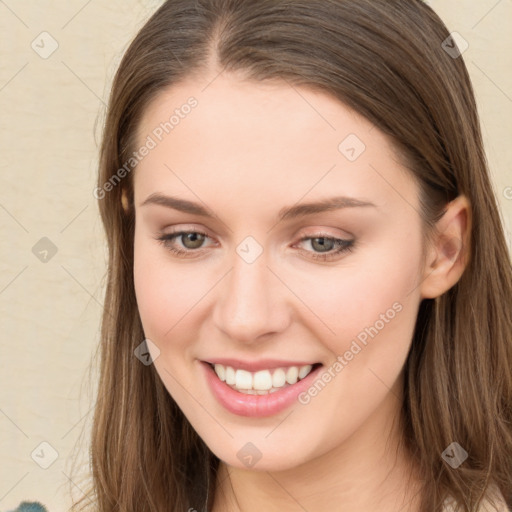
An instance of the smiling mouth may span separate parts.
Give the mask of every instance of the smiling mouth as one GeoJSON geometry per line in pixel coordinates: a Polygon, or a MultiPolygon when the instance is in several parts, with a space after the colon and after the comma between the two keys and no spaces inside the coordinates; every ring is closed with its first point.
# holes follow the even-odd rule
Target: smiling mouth
{"type": "Polygon", "coordinates": [[[204,362],[211,367],[219,380],[223,382],[234,390],[241,393],[257,395],[264,395],[278,391],[295,384],[306,377],[312,372],[321,366],[321,363],[317,363],[299,366],[290,366],[267,369],[252,372],[217,363],[204,362]]]}

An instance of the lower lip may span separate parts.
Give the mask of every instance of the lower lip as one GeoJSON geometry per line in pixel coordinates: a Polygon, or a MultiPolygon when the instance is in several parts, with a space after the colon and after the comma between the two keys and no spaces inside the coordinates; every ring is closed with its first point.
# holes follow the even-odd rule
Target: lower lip
{"type": "Polygon", "coordinates": [[[311,372],[303,379],[278,391],[264,395],[253,395],[241,393],[235,390],[219,379],[212,367],[207,363],[201,362],[205,372],[206,379],[215,397],[222,406],[232,413],[240,416],[253,417],[263,417],[275,415],[287,408],[296,401],[299,394],[307,390],[322,369],[322,365],[311,372]]]}

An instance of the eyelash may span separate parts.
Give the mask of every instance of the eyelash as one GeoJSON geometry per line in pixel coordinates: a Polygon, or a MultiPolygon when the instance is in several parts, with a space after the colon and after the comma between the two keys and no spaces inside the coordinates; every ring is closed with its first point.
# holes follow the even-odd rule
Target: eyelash
{"type": "MultiPolygon", "coordinates": [[[[323,261],[330,261],[340,254],[347,252],[352,252],[354,248],[354,240],[347,240],[339,239],[321,234],[316,234],[318,235],[302,237],[299,241],[300,242],[319,238],[329,240],[333,240],[338,247],[334,252],[324,253],[315,253],[310,251],[306,251],[314,260],[323,261]]],[[[192,250],[192,249],[185,250],[172,247],[169,243],[180,236],[190,234],[197,234],[205,237],[210,238],[207,234],[201,231],[180,231],[174,233],[164,234],[156,238],[156,240],[172,253],[180,256],[189,257],[190,253],[202,251],[199,249],[192,250]]]]}

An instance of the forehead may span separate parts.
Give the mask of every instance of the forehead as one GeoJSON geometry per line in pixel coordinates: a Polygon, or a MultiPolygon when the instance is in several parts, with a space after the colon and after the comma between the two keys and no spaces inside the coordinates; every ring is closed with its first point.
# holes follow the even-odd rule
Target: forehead
{"type": "Polygon", "coordinates": [[[318,90],[294,86],[285,81],[257,82],[244,80],[229,74],[222,74],[217,77],[183,82],[161,92],[146,108],[137,131],[138,147],[150,138],[155,146],[137,166],[135,174],[135,189],[145,194],[155,192],[158,187],[178,188],[191,198],[190,190],[223,190],[226,197],[234,198],[242,187],[263,200],[278,201],[284,190],[289,197],[298,199],[309,191],[325,194],[333,190],[346,194],[360,194],[380,187],[381,196],[389,196],[411,181],[410,175],[400,163],[388,138],[366,119],[332,96],[318,90]]]}
{"type": "Polygon", "coordinates": [[[160,92],[146,108],[138,128],[139,141],[164,121],[169,121],[174,112],[181,118],[173,129],[184,120],[179,110],[189,110],[186,105],[192,97],[198,104],[191,110],[190,115],[194,124],[200,123],[203,128],[201,135],[203,139],[209,134],[214,135],[221,129],[230,129],[230,135],[248,141],[245,137],[246,132],[265,134],[279,133],[281,137],[288,135],[295,137],[306,134],[310,137],[318,136],[324,138],[328,132],[335,142],[347,127],[357,130],[361,136],[375,128],[371,123],[334,97],[326,92],[308,87],[298,87],[284,80],[249,81],[230,73],[223,73],[218,76],[181,82],[160,92]],[[215,126],[214,132],[208,129],[215,126]]]}

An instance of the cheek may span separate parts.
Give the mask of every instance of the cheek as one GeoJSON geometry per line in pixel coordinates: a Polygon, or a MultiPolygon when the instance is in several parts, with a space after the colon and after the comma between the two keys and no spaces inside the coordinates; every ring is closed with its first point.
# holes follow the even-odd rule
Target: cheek
{"type": "Polygon", "coordinates": [[[134,261],[134,283],[138,309],[145,337],[151,340],[159,349],[159,353],[153,362],[156,370],[169,393],[184,411],[190,409],[189,396],[185,389],[191,389],[195,384],[190,367],[183,362],[193,360],[192,355],[195,323],[194,308],[206,291],[198,289],[202,284],[199,279],[194,279],[188,272],[180,271],[179,265],[171,265],[166,256],[165,250],[161,246],[143,242],[135,246],[134,261]]]}
{"type": "Polygon", "coordinates": [[[154,335],[155,329],[162,321],[164,317],[164,310],[161,299],[161,290],[156,286],[159,282],[158,277],[161,268],[155,254],[150,251],[150,242],[145,241],[136,226],[134,241],[134,265],[133,269],[135,293],[139,312],[146,336],[150,338],[154,335]]]}
{"type": "Polygon", "coordinates": [[[353,340],[358,339],[363,343],[377,337],[385,341],[388,347],[402,350],[408,347],[416,319],[418,303],[417,289],[421,256],[421,244],[417,234],[411,233],[386,243],[376,244],[370,249],[366,249],[349,256],[339,267],[323,268],[315,272],[305,273],[295,280],[297,295],[303,298],[311,310],[324,324],[324,342],[337,355],[349,349],[353,340]]]}
{"type": "Polygon", "coordinates": [[[335,334],[320,326],[317,332],[322,335],[319,339],[332,354],[326,371],[332,384],[315,383],[307,392],[304,403],[311,399],[311,417],[319,417],[325,413],[325,403],[337,403],[337,410],[332,412],[333,424],[347,423],[346,411],[351,411],[347,432],[359,425],[383,402],[397,380],[404,366],[411,343],[417,316],[419,302],[417,284],[421,253],[421,245],[414,243],[414,238],[405,237],[402,241],[394,240],[392,244],[386,244],[374,249],[353,263],[339,268],[337,272],[333,270],[303,280],[301,291],[311,308],[335,334]],[[324,388],[319,399],[314,397],[324,388]]]}
{"type": "Polygon", "coordinates": [[[218,279],[218,274],[198,270],[194,265],[182,264],[171,261],[170,256],[162,246],[144,235],[139,238],[136,232],[134,252],[134,284],[138,310],[146,337],[154,340],[162,351],[170,351],[187,349],[197,327],[203,320],[199,315],[203,315],[208,293],[218,279]]]}
{"type": "Polygon", "coordinates": [[[183,312],[180,313],[185,295],[191,287],[184,286],[179,272],[171,272],[169,263],[161,256],[165,254],[164,249],[155,241],[150,239],[147,235],[135,231],[134,259],[134,284],[138,308],[146,336],[160,342],[164,339],[166,334],[178,321],[183,312]]]}

